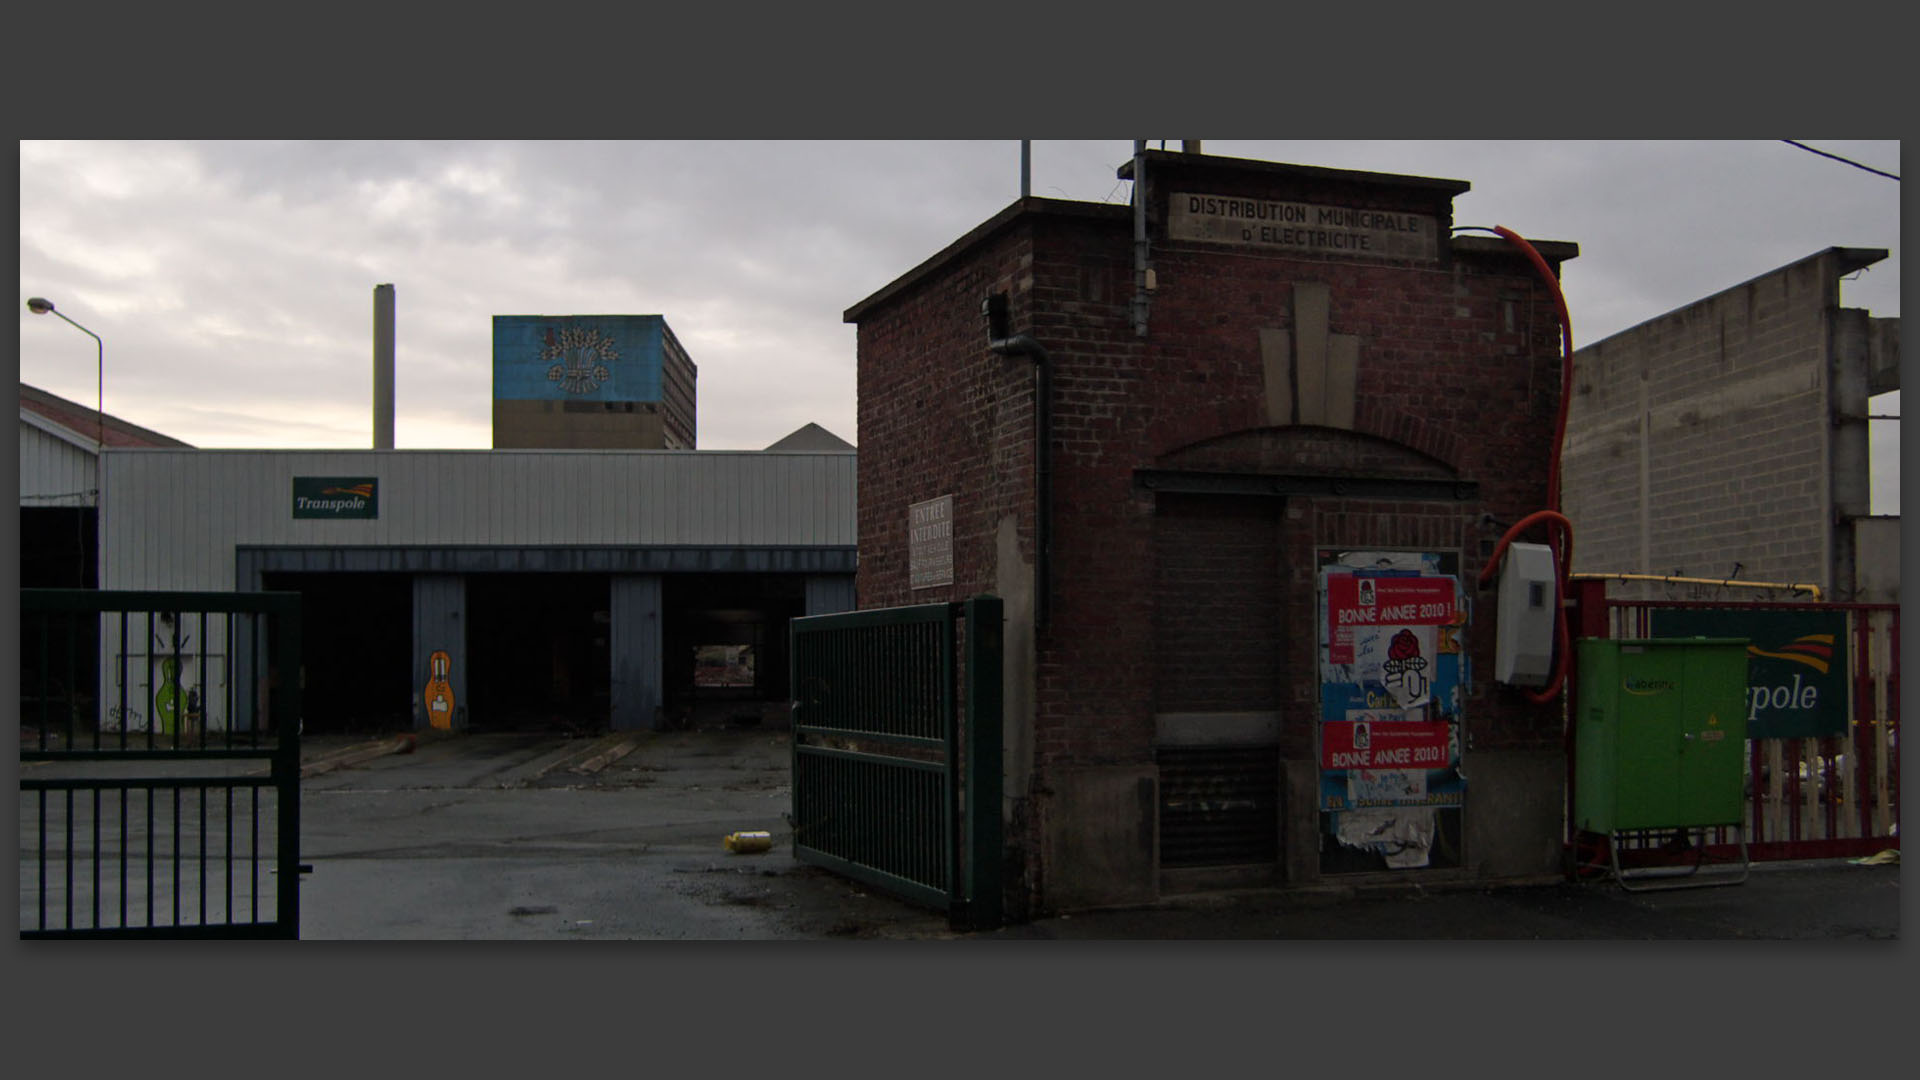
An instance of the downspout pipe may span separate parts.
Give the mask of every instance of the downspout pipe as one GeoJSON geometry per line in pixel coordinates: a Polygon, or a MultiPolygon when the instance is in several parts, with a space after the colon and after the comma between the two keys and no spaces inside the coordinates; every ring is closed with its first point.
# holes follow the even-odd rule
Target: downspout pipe
{"type": "Polygon", "coordinates": [[[1035,624],[1037,629],[1047,625],[1049,606],[1052,521],[1051,478],[1051,406],[1049,357],[1045,348],[1029,334],[989,339],[989,347],[992,352],[1004,356],[1027,356],[1034,362],[1036,465],[1035,590],[1035,624]]]}
{"type": "Polygon", "coordinates": [[[1143,337],[1147,336],[1149,247],[1147,225],[1147,204],[1145,182],[1146,158],[1146,140],[1133,140],[1132,203],[1134,226],[1134,292],[1132,300],[1132,323],[1136,336],[1143,337]]]}

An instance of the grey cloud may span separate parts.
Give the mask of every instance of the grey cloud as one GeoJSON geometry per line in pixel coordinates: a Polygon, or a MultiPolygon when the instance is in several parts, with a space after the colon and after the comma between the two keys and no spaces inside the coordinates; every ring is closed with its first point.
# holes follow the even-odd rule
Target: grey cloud
{"type": "MultiPolygon", "coordinates": [[[[1019,194],[1018,141],[988,142],[519,142],[76,144],[22,157],[20,254],[23,291],[50,296],[108,340],[108,406],[164,431],[144,406],[208,429],[176,432],[188,440],[298,436],[278,418],[364,414],[368,397],[371,287],[392,282],[398,290],[399,428],[460,417],[483,441],[490,409],[491,315],[522,313],[662,313],[701,365],[701,444],[758,447],[813,419],[852,439],[854,336],[840,314],[1011,203],[1019,194]]],[[[1779,144],[1207,142],[1208,153],[1468,180],[1474,188],[1457,203],[1460,224],[1507,225],[1531,237],[1579,242],[1583,253],[1564,273],[1580,345],[1834,244],[1894,247],[1898,185],[1779,144]]],[[[1114,173],[1132,150],[1129,140],[1034,143],[1032,189],[1036,196],[1125,203],[1129,189],[1114,173]]],[[[90,400],[93,356],[84,338],[22,321],[22,376],[90,400]]],[[[1898,253],[1845,288],[1848,302],[1897,315],[1898,253]]],[[[1818,143],[1870,162],[1898,144],[1818,143]]]]}

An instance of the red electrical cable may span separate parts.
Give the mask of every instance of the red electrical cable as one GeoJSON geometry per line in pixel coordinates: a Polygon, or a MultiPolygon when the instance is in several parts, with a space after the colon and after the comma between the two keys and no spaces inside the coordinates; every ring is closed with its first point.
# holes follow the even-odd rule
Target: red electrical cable
{"type": "Polygon", "coordinates": [[[1552,677],[1544,690],[1527,692],[1530,700],[1542,704],[1552,701],[1561,692],[1571,651],[1570,635],[1563,606],[1572,552],[1572,524],[1560,511],[1560,464],[1573,384],[1573,350],[1570,318],[1559,282],[1548,263],[1527,240],[1505,227],[1496,226],[1491,230],[1510,242],[1524,254],[1547,285],[1553,299],[1562,332],[1563,374],[1559,404],[1550,457],[1547,509],[1528,515],[1506,531],[1482,571],[1478,582],[1483,585],[1491,578],[1512,539],[1534,524],[1543,521],[1554,527],[1547,538],[1555,560],[1556,657],[1552,677]]]}

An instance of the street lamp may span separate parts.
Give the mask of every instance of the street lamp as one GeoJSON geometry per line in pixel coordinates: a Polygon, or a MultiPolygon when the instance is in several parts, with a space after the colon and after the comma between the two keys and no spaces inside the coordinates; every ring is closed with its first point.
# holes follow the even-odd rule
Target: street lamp
{"type": "Polygon", "coordinates": [[[36,314],[53,314],[95,339],[98,349],[97,392],[97,406],[96,410],[98,423],[97,441],[99,450],[103,452],[104,448],[104,345],[99,336],[57,310],[53,303],[43,298],[33,297],[26,302],[29,309],[36,314]]]}

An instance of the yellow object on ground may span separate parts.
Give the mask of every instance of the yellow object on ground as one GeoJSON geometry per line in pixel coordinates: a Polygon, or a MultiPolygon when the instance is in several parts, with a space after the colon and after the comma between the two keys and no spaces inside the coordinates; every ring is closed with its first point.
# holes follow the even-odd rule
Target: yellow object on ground
{"type": "Polygon", "coordinates": [[[730,834],[723,840],[726,850],[735,853],[762,853],[771,849],[771,833],[764,831],[743,831],[730,834]]]}
{"type": "Polygon", "coordinates": [[[1898,864],[1900,861],[1898,849],[1887,849],[1869,857],[1858,858],[1849,860],[1850,863],[1858,865],[1887,865],[1898,864]]]}

